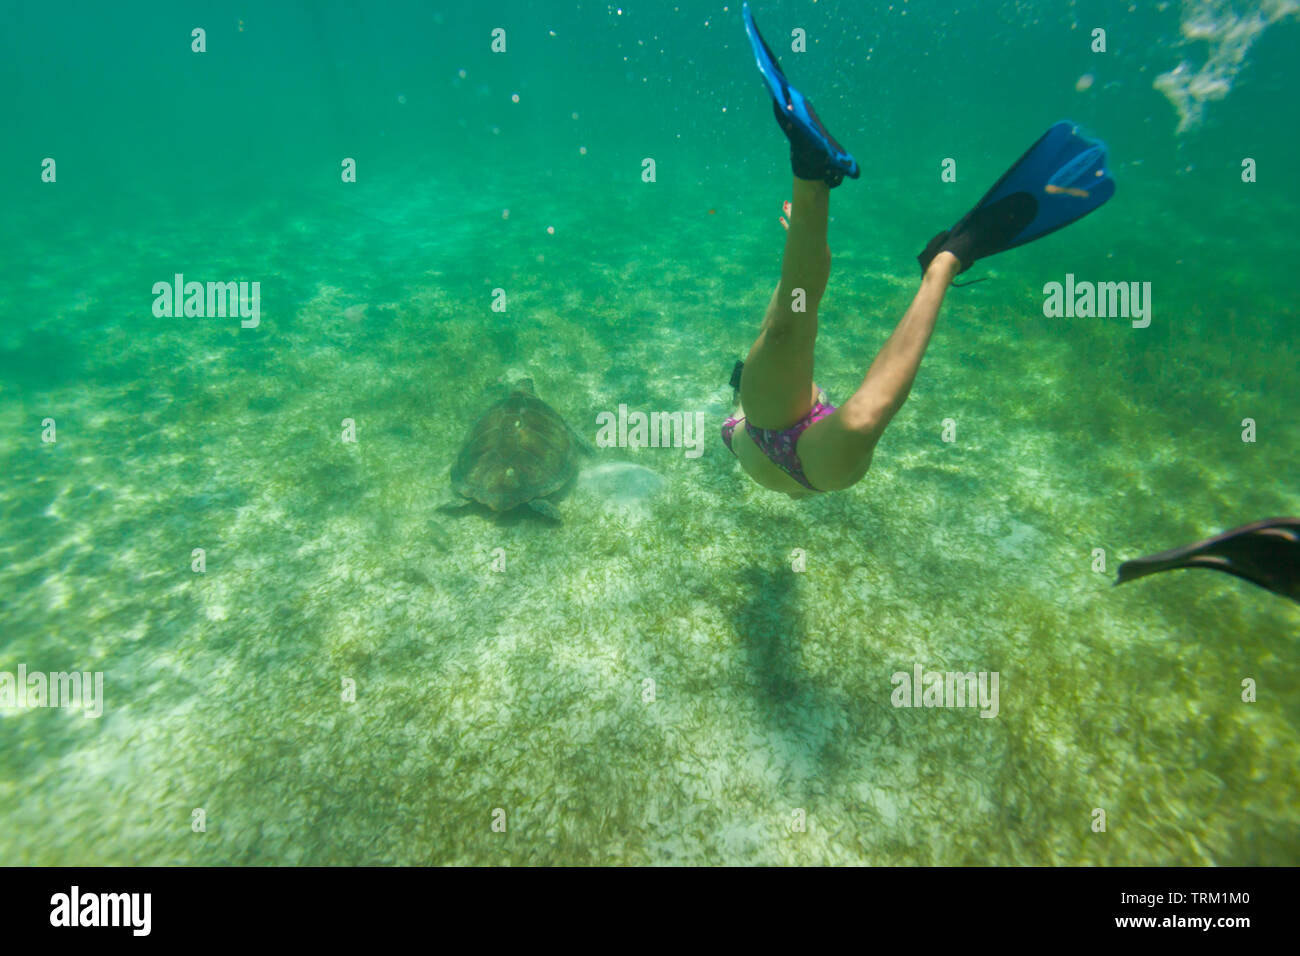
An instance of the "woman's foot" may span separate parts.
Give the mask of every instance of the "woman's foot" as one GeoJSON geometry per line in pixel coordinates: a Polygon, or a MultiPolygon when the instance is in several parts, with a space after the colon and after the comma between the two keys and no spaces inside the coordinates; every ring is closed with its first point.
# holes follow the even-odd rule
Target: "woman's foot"
{"type": "Polygon", "coordinates": [[[942,250],[929,262],[923,273],[923,280],[934,279],[949,283],[966,268],[958,257],[950,251],[942,250]]]}

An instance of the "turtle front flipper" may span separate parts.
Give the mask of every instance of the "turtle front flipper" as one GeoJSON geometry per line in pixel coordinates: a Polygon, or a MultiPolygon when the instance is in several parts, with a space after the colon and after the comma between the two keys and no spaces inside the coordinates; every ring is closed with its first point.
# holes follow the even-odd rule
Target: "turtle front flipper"
{"type": "Polygon", "coordinates": [[[435,506],[435,510],[441,512],[454,512],[470,508],[475,502],[471,499],[455,494],[450,494],[444,496],[440,502],[435,506]]]}
{"type": "Polygon", "coordinates": [[[577,448],[583,453],[589,456],[595,456],[595,449],[591,443],[575,429],[565,421],[565,426],[573,440],[577,448]]]}
{"type": "Polygon", "coordinates": [[[558,522],[562,522],[562,516],[558,509],[550,502],[540,498],[533,499],[525,504],[539,514],[552,520],[558,522]]]}

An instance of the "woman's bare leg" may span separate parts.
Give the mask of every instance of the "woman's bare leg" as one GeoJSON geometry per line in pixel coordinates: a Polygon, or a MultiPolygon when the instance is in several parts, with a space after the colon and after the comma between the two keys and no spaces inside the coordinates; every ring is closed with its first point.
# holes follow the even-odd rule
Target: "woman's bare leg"
{"type": "Polygon", "coordinates": [[[827,491],[848,488],[867,472],[875,447],[887,425],[906,401],[932,334],[945,293],[961,267],[959,260],[948,251],[937,255],[923,277],[921,287],[897,327],[877,355],[858,390],[829,417],[809,427],[799,440],[798,451],[808,479],[816,488],[827,491]]]}
{"type": "Polygon", "coordinates": [[[813,402],[813,353],[817,327],[817,310],[828,280],[831,260],[827,239],[830,189],[822,182],[795,178],[780,282],[769,303],[760,333],[747,356],[741,382],[741,401],[747,421],[759,428],[786,428],[808,414],[813,402]],[[793,312],[794,289],[803,289],[805,311],[793,312]]]}

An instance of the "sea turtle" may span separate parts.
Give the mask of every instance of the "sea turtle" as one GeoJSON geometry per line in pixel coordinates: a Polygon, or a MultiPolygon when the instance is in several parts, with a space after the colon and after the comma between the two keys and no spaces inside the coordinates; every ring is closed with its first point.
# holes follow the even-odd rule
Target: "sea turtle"
{"type": "Polygon", "coordinates": [[[453,491],[462,499],[454,504],[462,507],[478,501],[495,512],[508,512],[524,504],[555,521],[561,519],[557,508],[545,498],[566,487],[578,471],[577,453],[590,448],[551,407],[535,396],[531,379],[524,379],[504,398],[489,407],[472,426],[449,474],[453,491]]]}

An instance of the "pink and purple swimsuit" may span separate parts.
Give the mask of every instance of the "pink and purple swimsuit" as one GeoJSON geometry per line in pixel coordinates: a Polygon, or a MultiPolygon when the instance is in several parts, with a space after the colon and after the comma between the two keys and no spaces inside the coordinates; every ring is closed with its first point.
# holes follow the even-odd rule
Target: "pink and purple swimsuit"
{"type": "MultiPolygon", "coordinates": [[[[803,431],[812,424],[832,414],[837,408],[828,403],[825,393],[819,389],[818,398],[807,415],[790,427],[783,429],[764,429],[756,427],[746,421],[745,430],[754,442],[775,465],[800,484],[812,491],[819,492],[807,479],[797,452],[797,442],[803,431]]],[[[721,433],[724,444],[735,454],[732,443],[735,428],[743,418],[731,417],[722,424],[721,433]]]]}

